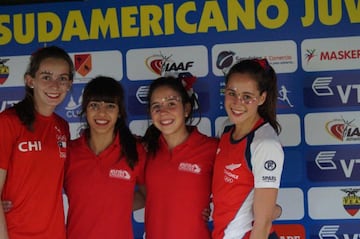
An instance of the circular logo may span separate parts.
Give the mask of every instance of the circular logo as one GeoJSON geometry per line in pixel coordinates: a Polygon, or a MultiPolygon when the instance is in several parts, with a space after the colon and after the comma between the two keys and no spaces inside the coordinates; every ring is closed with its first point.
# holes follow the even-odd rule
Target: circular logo
{"type": "Polygon", "coordinates": [[[276,164],[273,160],[269,160],[265,162],[264,166],[266,170],[272,171],[276,168],[276,164]]]}

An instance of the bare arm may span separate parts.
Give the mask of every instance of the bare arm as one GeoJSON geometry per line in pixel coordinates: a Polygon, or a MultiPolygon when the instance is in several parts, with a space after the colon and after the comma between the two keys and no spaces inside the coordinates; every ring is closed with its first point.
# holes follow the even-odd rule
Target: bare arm
{"type": "Polygon", "coordinates": [[[275,208],[278,191],[278,189],[272,188],[255,188],[253,209],[254,211],[254,222],[252,231],[249,239],[267,239],[270,231],[274,215],[274,208],[275,208]]]}
{"type": "MultiPolygon", "coordinates": [[[[4,239],[8,239],[7,227],[5,217],[4,211],[2,205],[0,208],[0,238],[4,239]]],[[[5,183],[6,175],[6,170],[2,169],[0,169],[0,196],[2,193],[3,187],[5,183]]]]}
{"type": "Polygon", "coordinates": [[[133,206],[133,210],[137,210],[145,207],[145,199],[146,193],[145,186],[143,185],[139,186],[138,185],[138,189],[134,192],[134,199],[133,206]]]}

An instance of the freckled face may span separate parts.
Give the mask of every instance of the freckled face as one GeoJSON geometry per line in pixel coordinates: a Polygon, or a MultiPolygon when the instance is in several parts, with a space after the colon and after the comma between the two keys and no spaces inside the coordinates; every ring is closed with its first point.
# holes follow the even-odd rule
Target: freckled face
{"type": "Polygon", "coordinates": [[[152,120],[155,126],[160,130],[162,134],[167,135],[173,135],[175,136],[179,134],[187,133],[185,121],[185,117],[188,115],[189,111],[188,107],[184,107],[179,93],[168,87],[164,86],[156,89],[153,93],[150,100],[150,112],[152,120]]]}
{"type": "Polygon", "coordinates": [[[48,58],[42,61],[37,72],[35,73],[35,77],[31,77],[30,75],[26,75],[25,79],[26,85],[34,89],[34,95],[35,109],[41,114],[45,115],[49,115],[55,110],[56,106],[60,104],[64,99],[68,91],[71,87],[72,83],[70,79],[70,68],[68,64],[65,60],[61,59],[52,58],[48,58]]]}
{"type": "Polygon", "coordinates": [[[226,85],[225,96],[225,108],[230,120],[236,125],[243,127],[254,123],[261,117],[258,113],[258,107],[263,104],[266,98],[266,93],[260,94],[257,85],[256,81],[247,74],[234,73],[229,79],[226,85]]]}

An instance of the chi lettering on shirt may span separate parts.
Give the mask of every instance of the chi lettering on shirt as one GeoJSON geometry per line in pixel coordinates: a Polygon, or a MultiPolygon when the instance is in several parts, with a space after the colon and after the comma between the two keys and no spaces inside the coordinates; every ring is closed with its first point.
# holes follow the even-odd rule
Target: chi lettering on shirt
{"type": "Polygon", "coordinates": [[[222,136],[220,140],[214,167],[213,186],[212,185],[213,193],[214,211],[213,216],[214,222],[213,239],[247,238],[252,228],[253,217],[252,210],[254,188],[279,188],[280,184],[284,155],[283,150],[278,137],[271,125],[261,120],[257,123],[252,132],[243,138],[237,141],[233,140],[231,136],[234,126],[228,127],[222,136]]]}
{"type": "Polygon", "coordinates": [[[65,181],[64,186],[69,202],[69,206],[67,222],[67,239],[77,239],[81,238],[92,239],[106,238],[107,239],[133,239],[132,220],[133,199],[135,186],[137,184],[143,184],[145,158],[142,144],[137,144],[139,159],[133,170],[128,165],[124,156],[120,159],[120,151],[122,146],[118,136],[116,136],[114,142],[97,156],[88,146],[85,133],[81,137],[71,142],[69,152],[69,159],[66,164],[65,169],[65,181]]]}
{"type": "Polygon", "coordinates": [[[167,239],[171,238],[202,239],[210,239],[211,237],[207,224],[202,217],[202,211],[209,206],[211,189],[213,162],[214,162],[217,145],[217,140],[206,136],[199,133],[197,129],[193,128],[191,133],[185,142],[179,145],[170,152],[162,135],[159,140],[160,146],[155,158],[151,158],[147,160],[145,174],[146,197],[145,216],[145,230],[147,239],[167,239]]]}
{"type": "Polygon", "coordinates": [[[0,168],[7,170],[7,176],[2,195],[2,200],[8,200],[12,201],[13,206],[11,210],[5,214],[8,230],[9,238],[14,239],[22,239],[26,238],[37,239],[49,238],[60,239],[65,239],[65,224],[62,193],[64,166],[67,155],[67,145],[69,138],[69,128],[66,121],[54,113],[50,116],[46,117],[36,113],[35,120],[33,125],[34,131],[29,131],[20,121],[13,108],[6,110],[0,114],[0,130],[1,134],[0,155],[0,168]]]}

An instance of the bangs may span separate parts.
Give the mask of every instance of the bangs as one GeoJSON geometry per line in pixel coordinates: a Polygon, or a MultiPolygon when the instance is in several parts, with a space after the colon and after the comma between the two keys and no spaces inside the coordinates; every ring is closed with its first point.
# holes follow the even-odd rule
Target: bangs
{"type": "Polygon", "coordinates": [[[88,99],[90,100],[88,101],[96,101],[103,102],[101,101],[108,103],[113,103],[118,104],[119,98],[118,96],[104,95],[100,95],[100,94],[98,95],[94,95],[88,99]]]}

